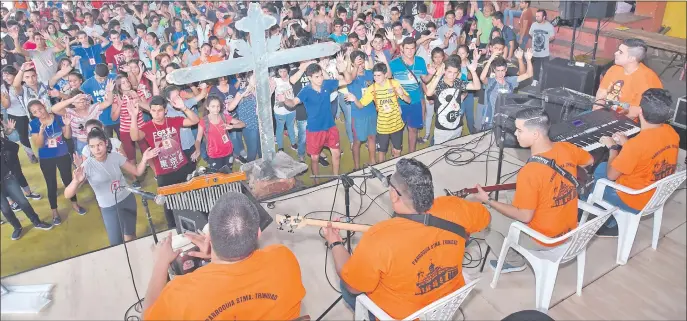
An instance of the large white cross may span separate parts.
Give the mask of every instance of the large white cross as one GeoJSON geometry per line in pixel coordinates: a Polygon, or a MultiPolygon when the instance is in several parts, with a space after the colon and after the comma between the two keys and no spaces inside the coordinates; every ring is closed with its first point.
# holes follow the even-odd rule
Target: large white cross
{"type": "Polygon", "coordinates": [[[254,70],[256,81],[256,94],[262,155],[265,160],[271,161],[275,154],[275,140],[272,116],[271,94],[269,83],[269,67],[282,65],[334,55],[340,50],[340,45],[333,42],[317,44],[284,50],[278,50],[280,45],[280,37],[272,37],[268,39],[264,38],[265,31],[275,24],[276,20],[273,16],[263,14],[259,3],[251,3],[248,12],[247,16],[236,22],[236,28],[250,34],[251,46],[242,40],[237,43],[237,50],[242,57],[228,60],[175,70],[167,76],[167,82],[175,84],[186,84],[203,81],[254,70]]]}

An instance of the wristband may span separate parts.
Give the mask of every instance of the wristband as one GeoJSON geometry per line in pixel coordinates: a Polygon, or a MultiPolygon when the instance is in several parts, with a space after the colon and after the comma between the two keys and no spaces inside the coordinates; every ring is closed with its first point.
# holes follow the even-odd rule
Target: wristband
{"type": "Polygon", "coordinates": [[[343,245],[343,242],[339,241],[335,241],[337,242],[334,242],[328,245],[328,249],[331,250],[336,246],[339,245],[343,245]]]}
{"type": "Polygon", "coordinates": [[[615,145],[611,145],[613,146],[609,147],[609,150],[615,150],[620,151],[622,148],[622,146],[617,144],[615,145]]]}

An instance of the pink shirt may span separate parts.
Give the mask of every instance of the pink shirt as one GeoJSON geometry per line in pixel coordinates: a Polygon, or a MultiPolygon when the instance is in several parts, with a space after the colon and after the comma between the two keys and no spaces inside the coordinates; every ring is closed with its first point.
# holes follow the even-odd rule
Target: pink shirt
{"type": "Polygon", "coordinates": [[[208,116],[205,116],[198,125],[200,130],[203,132],[207,140],[207,153],[210,158],[220,158],[228,156],[233,152],[233,146],[228,134],[224,128],[224,124],[229,124],[232,119],[231,115],[224,113],[225,122],[220,119],[220,124],[213,124],[208,120],[208,116]],[[209,130],[205,130],[206,121],[209,125],[209,130]]]}

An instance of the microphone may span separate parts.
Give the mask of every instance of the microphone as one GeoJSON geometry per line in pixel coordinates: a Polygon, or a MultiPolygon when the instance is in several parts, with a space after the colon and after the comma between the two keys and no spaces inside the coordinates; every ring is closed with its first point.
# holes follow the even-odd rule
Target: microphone
{"type": "Polygon", "coordinates": [[[125,189],[130,192],[139,196],[144,199],[153,201],[157,204],[159,205],[163,205],[164,204],[166,200],[165,196],[157,195],[152,193],[137,189],[128,186],[124,186],[125,189]]]}
{"type": "Polygon", "coordinates": [[[379,170],[373,167],[368,164],[367,167],[371,172],[372,175],[382,182],[382,184],[384,187],[388,187],[388,182],[386,178],[383,173],[379,170]]]}

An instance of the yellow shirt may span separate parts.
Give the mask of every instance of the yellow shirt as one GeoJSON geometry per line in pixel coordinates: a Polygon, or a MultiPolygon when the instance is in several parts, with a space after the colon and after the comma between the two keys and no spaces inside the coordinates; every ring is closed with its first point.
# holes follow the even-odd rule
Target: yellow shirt
{"type": "Polygon", "coordinates": [[[382,86],[375,83],[365,89],[362,97],[359,102],[364,106],[374,101],[378,115],[377,116],[377,133],[382,134],[389,134],[394,133],[404,128],[404,123],[401,117],[401,112],[398,100],[398,96],[393,88],[401,88],[407,96],[408,95],[397,80],[391,79],[386,81],[382,86]]]}

